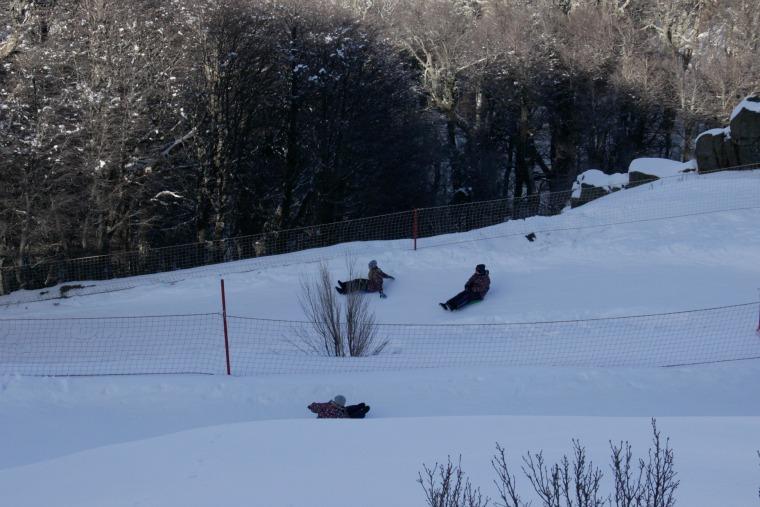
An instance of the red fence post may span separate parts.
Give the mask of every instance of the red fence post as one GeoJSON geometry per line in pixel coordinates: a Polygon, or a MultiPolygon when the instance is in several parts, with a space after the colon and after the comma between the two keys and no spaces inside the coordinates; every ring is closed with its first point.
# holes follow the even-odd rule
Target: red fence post
{"type": "Polygon", "coordinates": [[[414,249],[416,252],[417,248],[418,224],[418,209],[414,207],[413,212],[413,229],[412,233],[413,235],[414,249]]]}
{"type": "Polygon", "coordinates": [[[222,306],[223,314],[222,312],[224,332],[225,345],[226,361],[227,375],[231,375],[230,353],[229,348],[228,331],[227,318],[226,305],[225,290],[224,279],[221,279],[221,288],[222,306]]]}

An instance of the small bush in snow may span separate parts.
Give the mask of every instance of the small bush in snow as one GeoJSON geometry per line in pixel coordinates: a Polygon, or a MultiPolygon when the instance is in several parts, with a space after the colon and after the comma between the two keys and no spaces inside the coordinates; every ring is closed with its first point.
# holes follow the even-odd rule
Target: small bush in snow
{"type": "Polygon", "coordinates": [[[461,456],[456,464],[452,464],[450,456],[446,465],[437,463],[431,468],[423,464],[424,473],[419,471],[417,481],[422,487],[425,493],[427,504],[431,507],[487,507],[489,499],[482,496],[479,488],[474,488],[461,467],[461,456]]]}
{"type": "MultiPolygon", "coordinates": [[[[523,458],[522,470],[543,506],[550,507],[602,507],[607,502],[599,495],[600,483],[603,473],[588,460],[585,449],[578,440],[573,440],[573,454],[572,461],[566,454],[558,463],[548,466],[541,451],[534,453],[528,452],[523,458]]],[[[527,505],[517,492],[515,476],[510,472],[504,448],[497,442],[497,452],[491,463],[499,478],[495,482],[502,502],[496,505],[507,507],[523,507],[527,505]]]]}
{"type": "MultiPolygon", "coordinates": [[[[603,472],[588,460],[586,449],[577,440],[573,440],[573,454],[570,458],[566,455],[557,463],[548,466],[541,451],[523,456],[521,469],[543,507],[653,507],[673,507],[676,503],[674,494],[679,485],[674,468],[674,453],[667,438],[663,441],[654,419],[652,419],[653,447],[648,450],[648,460],[639,459],[635,462],[629,442],[611,445],[611,465],[614,492],[606,496],[599,495],[603,472]]],[[[487,505],[490,499],[482,496],[478,488],[474,490],[458,464],[453,467],[449,459],[448,467],[436,464],[431,470],[424,466],[425,474],[420,473],[418,481],[423,487],[429,507],[487,505]],[[464,492],[476,493],[477,503],[468,503],[472,500],[464,492]]],[[[516,479],[508,464],[505,449],[497,443],[497,451],[490,463],[498,476],[494,482],[500,497],[495,505],[502,507],[526,507],[532,503],[523,499],[518,491],[516,479]]]]}
{"type": "MultiPolygon", "coordinates": [[[[355,357],[377,355],[384,349],[388,342],[379,339],[374,313],[370,310],[368,300],[363,292],[352,292],[342,296],[338,295],[333,286],[330,273],[326,265],[322,262],[317,278],[302,280],[302,294],[299,301],[309,321],[309,325],[300,332],[300,343],[296,345],[302,350],[319,355],[338,357],[350,356],[355,357]]],[[[353,262],[348,262],[349,278],[354,278],[353,262]]]]}
{"type": "Polygon", "coordinates": [[[647,462],[639,458],[637,465],[633,465],[631,445],[627,442],[616,445],[611,443],[612,472],[615,483],[614,502],[615,507],[672,507],[676,503],[674,494],[680,482],[675,479],[676,474],[674,470],[674,452],[669,446],[669,439],[665,439],[664,446],[653,418],[652,423],[654,449],[649,449],[647,462]]]}

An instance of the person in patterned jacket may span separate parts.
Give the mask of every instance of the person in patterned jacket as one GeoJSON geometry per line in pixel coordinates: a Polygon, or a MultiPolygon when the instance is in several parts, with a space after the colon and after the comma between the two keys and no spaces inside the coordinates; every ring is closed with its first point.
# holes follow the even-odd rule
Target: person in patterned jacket
{"type": "Polygon", "coordinates": [[[384,279],[390,279],[395,280],[394,277],[383,272],[378,266],[376,260],[372,260],[368,263],[369,270],[367,279],[356,279],[345,282],[338,280],[338,287],[335,289],[341,294],[345,294],[356,291],[373,292],[378,292],[381,298],[387,297],[383,290],[383,283],[384,279]]]}
{"type": "Polygon", "coordinates": [[[348,418],[348,414],[345,407],[345,397],[341,395],[337,395],[334,399],[324,403],[312,402],[307,408],[312,412],[317,414],[317,418],[348,418]]]}
{"type": "Polygon", "coordinates": [[[317,418],[364,418],[371,408],[363,402],[357,405],[345,406],[346,401],[345,397],[341,395],[337,395],[334,399],[326,403],[320,403],[314,402],[307,407],[310,411],[317,414],[317,418]]]}
{"type": "Polygon", "coordinates": [[[463,307],[473,301],[482,300],[490,288],[490,280],[489,273],[484,264],[478,264],[473,274],[465,285],[465,290],[456,295],[445,303],[438,303],[443,309],[453,311],[463,307]]]}

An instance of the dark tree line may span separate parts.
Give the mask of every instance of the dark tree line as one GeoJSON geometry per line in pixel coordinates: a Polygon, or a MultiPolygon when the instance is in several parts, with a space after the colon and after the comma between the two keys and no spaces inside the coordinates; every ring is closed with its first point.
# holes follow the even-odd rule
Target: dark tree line
{"type": "Polygon", "coordinates": [[[9,0],[0,11],[0,266],[26,266],[45,261],[188,242],[201,242],[419,207],[568,189],[578,172],[593,167],[609,172],[623,170],[639,155],[690,159],[696,132],[725,122],[737,100],[759,88],[760,15],[753,2],[742,0],[329,0],[303,2],[296,0],[9,0]]]}

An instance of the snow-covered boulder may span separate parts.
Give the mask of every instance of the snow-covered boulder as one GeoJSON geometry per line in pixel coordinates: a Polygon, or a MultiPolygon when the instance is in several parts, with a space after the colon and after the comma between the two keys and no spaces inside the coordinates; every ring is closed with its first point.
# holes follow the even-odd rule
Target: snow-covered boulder
{"type": "Polygon", "coordinates": [[[733,111],[730,117],[730,125],[725,128],[707,130],[696,138],[696,155],[699,169],[702,173],[730,167],[760,164],[760,96],[750,96],[743,100],[733,111]]]}
{"type": "Polygon", "coordinates": [[[714,171],[724,167],[731,167],[739,165],[738,157],[735,149],[732,143],[731,131],[730,127],[711,129],[699,135],[696,140],[696,146],[695,153],[700,171],[707,172],[714,171]]]}
{"type": "Polygon", "coordinates": [[[760,164],[760,96],[753,96],[746,99],[739,104],[734,110],[731,116],[730,125],[732,134],[731,138],[737,149],[738,159],[739,165],[752,164],[760,164]]]}
{"type": "Polygon", "coordinates": [[[628,174],[620,173],[607,174],[597,169],[591,169],[582,173],[578,176],[573,184],[571,199],[571,207],[575,207],[623,188],[628,184],[628,174]]]}
{"type": "Polygon", "coordinates": [[[639,158],[633,160],[629,166],[628,175],[628,183],[627,187],[633,187],[659,179],[674,176],[679,174],[696,170],[696,161],[681,162],[668,159],[656,158],[639,158]]]}

